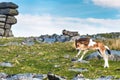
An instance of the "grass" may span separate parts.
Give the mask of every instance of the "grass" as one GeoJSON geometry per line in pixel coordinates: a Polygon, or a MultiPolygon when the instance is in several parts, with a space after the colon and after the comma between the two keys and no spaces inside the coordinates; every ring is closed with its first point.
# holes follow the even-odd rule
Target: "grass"
{"type": "MultiPolygon", "coordinates": [[[[43,43],[40,44],[36,43],[35,45],[31,46],[27,46],[23,45],[17,46],[11,45],[13,46],[8,46],[0,47],[0,62],[9,62],[13,64],[15,66],[10,68],[6,67],[0,67],[0,72],[4,72],[8,74],[28,73],[33,73],[46,74],[49,72],[51,72],[58,75],[63,76],[67,78],[67,80],[71,80],[78,72],[71,71],[67,70],[72,67],[77,68],[86,68],[90,71],[86,72],[82,72],[83,75],[87,78],[97,78],[101,76],[106,76],[111,75],[117,77],[115,78],[120,78],[120,61],[109,61],[110,67],[111,68],[103,68],[104,62],[101,58],[101,60],[90,60],[90,62],[89,64],[79,63],[75,63],[71,62],[71,59],[75,56],[77,52],[74,48],[72,44],[74,44],[71,42],[67,42],[63,43],[55,43],[51,44],[43,43]],[[65,56],[69,56],[69,58],[65,58],[65,56]],[[54,67],[57,66],[59,67],[54,67]]],[[[14,41],[20,42],[25,38],[3,38],[5,39],[0,39],[0,44],[5,44],[3,43],[14,41]]]]}
{"type": "Polygon", "coordinates": [[[111,39],[103,40],[104,44],[105,44],[111,48],[109,49],[116,50],[120,50],[120,45],[119,47],[120,43],[120,38],[118,39],[111,39]]]}

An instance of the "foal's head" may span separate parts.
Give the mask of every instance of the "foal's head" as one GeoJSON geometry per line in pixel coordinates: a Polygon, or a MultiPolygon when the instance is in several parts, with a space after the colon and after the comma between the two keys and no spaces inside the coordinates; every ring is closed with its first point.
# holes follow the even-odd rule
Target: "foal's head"
{"type": "Polygon", "coordinates": [[[76,38],[75,43],[75,48],[80,50],[84,50],[88,47],[89,41],[91,39],[87,38],[81,38],[77,40],[76,38]]]}

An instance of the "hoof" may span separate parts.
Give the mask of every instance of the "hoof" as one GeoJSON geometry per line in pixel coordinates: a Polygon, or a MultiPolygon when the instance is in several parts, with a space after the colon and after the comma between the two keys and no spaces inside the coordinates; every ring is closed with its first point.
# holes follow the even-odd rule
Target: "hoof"
{"type": "Polygon", "coordinates": [[[83,60],[79,59],[78,58],[78,62],[81,62],[83,60]]]}
{"type": "Polygon", "coordinates": [[[104,68],[110,68],[108,66],[104,66],[104,68]]]}
{"type": "Polygon", "coordinates": [[[72,59],[71,60],[71,61],[75,61],[78,60],[74,58],[72,59]]]}

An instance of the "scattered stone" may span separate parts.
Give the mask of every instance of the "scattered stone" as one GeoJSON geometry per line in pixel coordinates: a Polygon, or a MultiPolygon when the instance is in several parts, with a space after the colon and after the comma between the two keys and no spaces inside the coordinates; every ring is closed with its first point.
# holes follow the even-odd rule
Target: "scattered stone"
{"type": "Polygon", "coordinates": [[[23,73],[25,74],[20,74],[10,75],[5,79],[3,80],[43,80],[48,76],[43,74],[42,74],[28,73],[23,73]]]}
{"type": "Polygon", "coordinates": [[[22,42],[22,46],[23,45],[31,46],[35,44],[34,39],[35,38],[33,38],[29,37],[31,38],[27,38],[22,42]]]}
{"type": "Polygon", "coordinates": [[[61,66],[59,65],[54,65],[55,68],[59,68],[61,66]]]}
{"type": "Polygon", "coordinates": [[[3,78],[5,78],[3,79],[7,78],[8,74],[4,73],[0,73],[0,79],[3,78]]]}
{"type": "Polygon", "coordinates": [[[0,73],[0,80],[43,80],[48,77],[47,76],[46,74],[41,74],[31,73],[17,74],[13,75],[9,75],[5,73],[0,73]]]}
{"type": "Polygon", "coordinates": [[[76,58],[72,58],[71,61],[73,62],[78,60],[76,58]]]}
{"type": "Polygon", "coordinates": [[[71,69],[67,69],[70,71],[80,72],[84,72],[89,70],[85,68],[73,68],[71,69]]]}
{"type": "Polygon", "coordinates": [[[6,46],[17,46],[21,45],[17,42],[9,42],[4,45],[6,46]]]}
{"type": "Polygon", "coordinates": [[[102,76],[99,78],[95,80],[112,80],[116,79],[112,76],[102,76]]]}
{"type": "MultiPolygon", "coordinates": [[[[0,80],[47,80],[45,79],[50,80],[67,80],[67,78],[63,77],[53,74],[50,72],[47,74],[41,74],[31,73],[17,74],[11,75],[13,74],[9,75],[5,73],[0,73],[0,80]]],[[[93,80],[120,80],[119,78],[115,78],[114,76],[101,76],[98,78],[92,79],[93,80]]],[[[85,78],[83,74],[81,72],[75,76],[72,80],[92,80],[88,78],[85,78]]]]}
{"type": "Polygon", "coordinates": [[[78,61],[80,60],[78,60],[76,60],[71,62],[75,62],[84,63],[89,63],[89,61],[83,60],[78,61]]]}
{"type": "Polygon", "coordinates": [[[63,77],[53,74],[50,72],[47,74],[48,80],[68,80],[64,77],[63,77]]]}
{"type": "Polygon", "coordinates": [[[80,73],[81,74],[77,74],[72,80],[90,80],[85,78],[84,79],[84,75],[80,73]]]}
{"type": "Polygon", "coordinates": [[[63,56],[65,57],[63,58],[69,59],[70,57],[71,56],[67,54],[63,56]]]}
{"type": "Polygon", "coordinates": [[[2,62],[1,64],[0,62],[0,66],[5,67],[13,67],[13,65],[11,63],[7,62],[2,62]]]}
{"type": "Polygon", "coordinates": [[[116,68],[118,69],[115,69],[115,71],[120,71],[120,68],[116,68]]]}
{"type": "Polygon", "coordinates": [[[1,44],[0,45],[1,46],[17,46],[21,45],[21,43],[15,42],[7,42],[9,43],[1,44]]]}

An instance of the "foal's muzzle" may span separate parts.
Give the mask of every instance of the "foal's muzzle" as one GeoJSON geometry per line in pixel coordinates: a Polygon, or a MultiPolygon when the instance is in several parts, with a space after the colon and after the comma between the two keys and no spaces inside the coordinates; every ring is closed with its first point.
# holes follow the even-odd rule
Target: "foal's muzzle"
{"type": "Polygon", "coordinates": [[[77,48],[76,48],[77,51],[81,50],[77,48]]]}

